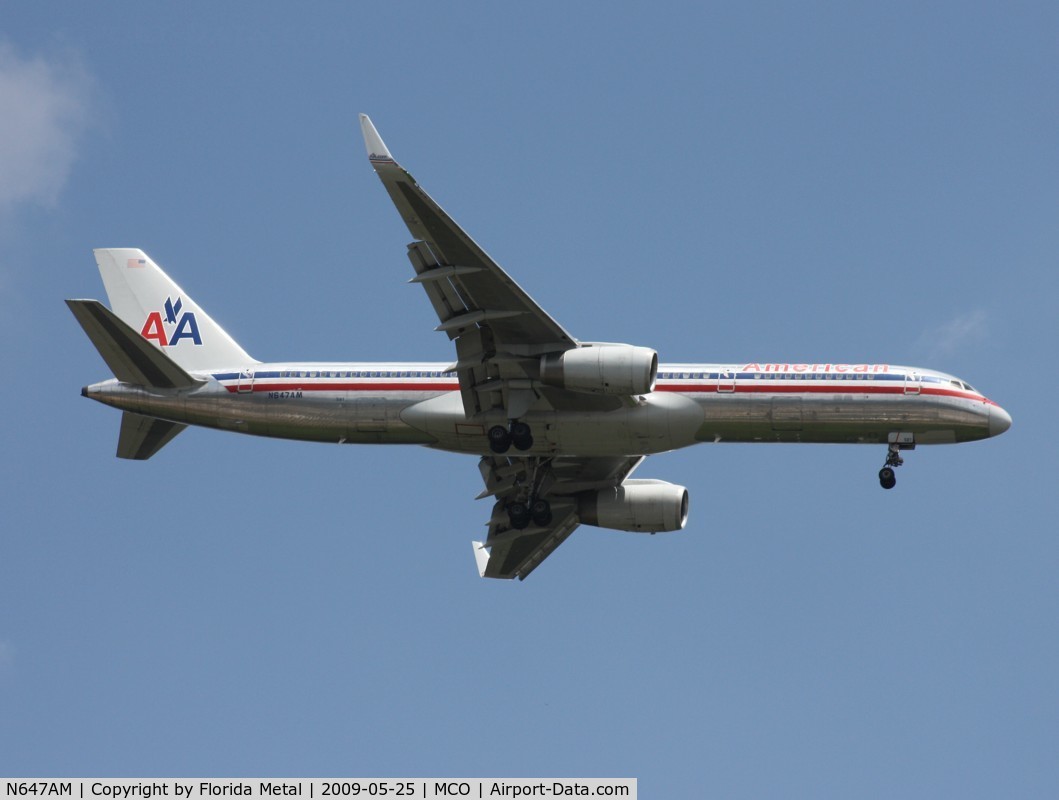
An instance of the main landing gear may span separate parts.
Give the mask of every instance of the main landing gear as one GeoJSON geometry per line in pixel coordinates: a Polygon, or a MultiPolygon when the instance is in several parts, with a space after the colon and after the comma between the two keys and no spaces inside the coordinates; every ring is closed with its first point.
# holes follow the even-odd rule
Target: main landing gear
{"type": "Polygon", "coordinates": [[[520,501],[512,502],[507,509],[511,527],[517,530],[522,530],[528,527],[531,522],[538,527],[546,527],[552,522],[552,514],[549,501],[542,499],[537,499],[528,504],[520,501]]]}
{"type": "Polygon", "coordinates": [[[517,450],[524,451],[529,450],[533,445],[533,436],[529,425],[523,422],[512,421],[509,428],[498,425],[491,427],[487,434],[490,450],[497,454],[505,454],[513,445],[517,450]]]}
{"type": "MultiPolygon", "coordinates": [[[[483,458],[480,466],[488,472],[487,487],[494,489],[504,486],[498,493],[502,500],[511,530],[521,531],[533,525],[538,528],[548,528],[553,522],[553,512],[550,502],[546,498],[555,480],[552,470],[552,459],[548,457],[515,456],[506,458],[483,458]]],[[[521,449],[532,447],[532,439],[526,424],[514,422],[510,433],[500,427],[501,432],[511,437],[510,443],[521,449]]],[[[495,428],[489,431],[491,443],[495,428]]]]}
{"type": "Polygon", "coordinates": [[[888,446],[888,453],[884,467],[878,472],[881,488],[888,490],[894,488],[896,482],[895,469],[903,464],[904,460],[899,451],[915,449],[914,441],[907,440],[902,436],[897,436],[895,441],[891,441],[888,446]]]}

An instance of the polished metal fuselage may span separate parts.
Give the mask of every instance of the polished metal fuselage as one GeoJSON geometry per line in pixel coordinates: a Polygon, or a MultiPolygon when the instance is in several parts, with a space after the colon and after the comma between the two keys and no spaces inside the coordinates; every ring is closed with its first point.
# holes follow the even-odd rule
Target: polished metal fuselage
{"type": "MultiPolygon", "coordinates": [[[[704,442],[886,443],[895,434],[911,435],[916,444],[953,443],[988,438],[996,405],[954,377],[929,370],[873,365],[663,364],[653,393],[614,400],[607,410],[554,411],[543,397],[522,419],[534,430],[534,446],[526,455],[614,456],[652,454],[704,442]]],[[[507,423],[502,414],[467,419],[455,379],[440,364],[258,364],[246,369],[200,375],[205,385],[191,390],[159,390],[108,381],[85,388],[84,395],[120,409],[175,422],[270,437],[338,443],[418,444],[456,452],[489,454],[486,432],[492,425],[507,423]]]]}

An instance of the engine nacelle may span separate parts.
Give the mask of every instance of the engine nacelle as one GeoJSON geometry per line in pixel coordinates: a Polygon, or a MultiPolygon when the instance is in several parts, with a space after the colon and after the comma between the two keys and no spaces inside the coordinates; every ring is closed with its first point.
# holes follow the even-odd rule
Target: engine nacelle
{"type": "Polygon", "coordinates": [[[579,499],[578,515],[582,523],[608,529],[637,532],[654,532],[682,530],[687,520],[689,497],[685,487],[658,480],[641,480],[629,479],[620,486],[584,495],[579,499]]]}
{"type": "Polygon", "coordinates": [[[541,359],[541,381],[545,384],[573,391],[612,395],[624,395],[645,394],[654,390],[658,364],[657,352],[649,348],[626,345],[596,344],[582,346],[557,354],[544,355],[541,359]]]}

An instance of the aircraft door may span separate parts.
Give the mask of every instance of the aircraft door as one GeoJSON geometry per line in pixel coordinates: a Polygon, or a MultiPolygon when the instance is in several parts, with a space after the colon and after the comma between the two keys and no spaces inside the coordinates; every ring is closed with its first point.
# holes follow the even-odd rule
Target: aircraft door
{"type": "Polygon", "coordinates": [[[717,380],[716,391],[719,393],[735,393],[736,375],[735,371],[726,371],[717,374],[717,380]]]}
{"type": "Polygon", "coordinates": [[[921,388],[921,380],[917,373],[913,371],[905,374],[904,387],[904,395],[916,395],[920,394],[921,388]]]}
{"type": "Polygon", "coordinates": [[[253,367],[241,370],[238,377],[237,388],[237,393],[250,393],[253,391],[254,375],[255,375],[253,367]]]}

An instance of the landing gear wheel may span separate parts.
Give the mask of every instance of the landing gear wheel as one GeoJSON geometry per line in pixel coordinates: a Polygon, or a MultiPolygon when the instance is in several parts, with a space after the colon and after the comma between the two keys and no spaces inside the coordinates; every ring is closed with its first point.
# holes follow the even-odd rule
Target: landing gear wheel
{"type": "Polygon", "coordinates": [[[530,426],[523,422],[512,422],[510,430],[510,437],[511,443],[517,449],[521,451],[529,450],[533,445],[533,439],[530,426]]]}
{"type": "Polygon", "coordinates": [[[887,466],[880,470],[879,475],[880,484],[883,488],[888,490],[893,488],[896,484],[896,477],[894,471],[891,467],[887,466]]]}
{"type": "Polygon", "coordinates": [[[502,454],[508,451],[512,443],[512,435],[502,426],[498,425],[490,428],[487,434],[490,450],[495,453],[502,454]]]}
{"type": "Polygon", "coordinates": [[[531,519],[531,515],[530,510],[525,503],[519,502],[514,502],[507,507],[511,527],[517,530],[522,530],[529,526],[531,519]]]}
{"type": "Polygon", "coordinates": [[[534,524],[540,527],[547,527],[551,522],[553,518],[549,501],[539,499],[532,504],[530,508],[531,517],[534,524]]]}

